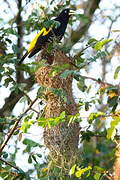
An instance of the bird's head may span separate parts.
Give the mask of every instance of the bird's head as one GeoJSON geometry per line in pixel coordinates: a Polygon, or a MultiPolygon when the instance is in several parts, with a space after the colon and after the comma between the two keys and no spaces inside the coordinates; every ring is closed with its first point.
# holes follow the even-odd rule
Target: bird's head
{"type": "Polygon", "coordinates": [[[69,19],[70,16],[75,13],[74,11],[68,8],[66,9],[65,9],[59,14],[57,18],[60,19],[64,19],[62,20],[69,19]]]}

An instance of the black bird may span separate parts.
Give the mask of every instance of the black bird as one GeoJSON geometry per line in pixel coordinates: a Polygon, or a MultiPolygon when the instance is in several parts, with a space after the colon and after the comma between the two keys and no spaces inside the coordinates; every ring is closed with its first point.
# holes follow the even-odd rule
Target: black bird
{"type": "Polygon", "coordinates": [[[27,56],[27,54],[29,58],[30,58],[40,51],[40,50],[44,48],[48,42],[54,39],[54,37],[58,39],[60,41],[64,35],[65,31],[66,30],[69,18],[72,15],[70,14],[74,14],[74,11],[69,9],[68,7],[68,9],[64,9],[54,20],[59,22],[61,24],[57,27],[53,27],[55,26],[48,28],[43,27],[40,31],[34,38],[29,45],[29,47],[25,54],[24,55],[19,62],[20,63],[22,63],[27,56]]]}

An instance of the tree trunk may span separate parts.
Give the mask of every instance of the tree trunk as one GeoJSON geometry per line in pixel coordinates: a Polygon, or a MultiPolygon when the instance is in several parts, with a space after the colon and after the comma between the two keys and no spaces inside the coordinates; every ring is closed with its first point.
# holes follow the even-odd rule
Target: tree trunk
{"type": "Polygon", "coordinates": [[[117,149],[115,154],[116,158],[113,168],[114,172],[113,170],[113,178],[111,179],[116,180],[120,180],[120,140],[117,140],[117,149]]]}

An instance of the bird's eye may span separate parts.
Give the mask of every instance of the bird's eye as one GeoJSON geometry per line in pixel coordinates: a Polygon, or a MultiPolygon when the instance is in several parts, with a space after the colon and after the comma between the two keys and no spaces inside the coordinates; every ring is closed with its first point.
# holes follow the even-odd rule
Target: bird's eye
{"type": "Polygon", "coordinates": [[[66,13],[67,13],[66,9],[65,12],[66,13]]]}

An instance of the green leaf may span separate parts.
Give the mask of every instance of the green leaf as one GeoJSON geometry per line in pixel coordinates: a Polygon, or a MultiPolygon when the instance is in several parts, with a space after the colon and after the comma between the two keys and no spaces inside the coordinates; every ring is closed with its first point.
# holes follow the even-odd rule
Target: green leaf
{"type": "Polygon", "coordinates": [[[31,156],[36,163],[38,163],[34,154],[31,155],[33,156],[31,156]]]}
{"type": "Polygon", "coordinates": [[[120,32],[120,30],[112,30],[112,32],[120,32]]]}
{"type": "Polygon", "coordinates": [[[3,153],[3,158],[7,159],[6,158],[8,157],[8,153],[6,152],[3,153]]]}
{"type": "Polygon", "coordinates": [[[25,117],[20,129],[25,133],[27,133],[28,129],[32,126],[30,125],[33,125],[34,121],[32,120],[31,120],[34,114],[35,113],[31,113],[31,114],[25,117]]]}
{"type": "Polygon", "coordinates": [[[23,122],[21,128],[20,129],[25,133],[27,133],[28,130],[31,126],[31,124],[32,126],[34,121],[31,120],[27,122],[23,122]]]}
{"type": "Polygon", "coordinates": [[[64,71],[69,68],[70,65],[68,64],[65,64],[61,65],[56,65],[52,67],[52,71],[48,74],[53,77],[57,75],[57,74],[62,72],[63,71],[64,71]]]}
{"type": "Polygon", "coordinates": [[[42,86],[38,89],[37,93],[37,97],[42,97],[43,96],[43,92],[47,89],[46,88],[42,86]]]}
{"type": "Polygon", "coordinates": [[[118,91],[118,87],[114,86],[110,86],[105,89],[108,91],[116,91],[114,92],[118,91]]]}
{"type": "Polygon", "coordinates": [[[74,174],[75,173],[76,165],[77,164],[73,165],[69,172],[69,174],[70,176],[74,174]]]}
{"type": "Polygon", "coordinates": [[[72,70],[66,70],[59,76],[64,79],[65,79],[70,75],[74,74],[74,71],[72,70]]]}
{"type": "Polygon", "coordinates": [[[5,123],[6,119],[4,118],[0,118],[0,124],[1,124],[5,123]]]}
{"type": "Polygon", "coordinates": [[[64,100],[64,102],[67,102],[66,92],[61,88],[50,88],[50,92],[51,91],[57,96],[64,100]]]}
{"type": "Polygon", "coordinates": [[[101,51],[99,50],[96,55],[92,57],[87,59],[87,60],[91,62],[95,62],[98,58],[102,58],[108,56],[110,54],[106,51],[101,51]]]}
{"type": "Polygon", "coordinates": [[[75,64],[81,68],[82,67],[86,64],[87,64],[86,59],[81,57],[82,56],[77,56],[79,57],[75,57],[75,64]]]}
{"type": "Polygon", "coordinates": [[[69,122],[68,125],[71,123],[77,122],[81,122],[82,121],[80,117],[80,114],[78,113],[74,115],[69,115],[68,118],[69,122]]]}
{"type": "Polygon", "coordinates": [[[48,123],[46,119],[47,118],[41,117],[37,120],[38,122],[38,126],[40,126],[44,128],[45,127],[49,124],[48,123]]]}
{"type": "Polygon", "coordinates": [[[40,154],[35,154],[40,158],[43,156],[40,154]]]}
{"type": "Polygon", "coordinates": [[[10,28],[6,28],[8,29],[4,29],[4,32],[9,35],[11,34],[17,36],[18,38],[18,34],[16,30],[17,29],[10,28]]]}
{"type": "Polygon", "coordinates": [[[63,112],[59,115],[61,116],[49,118],[40,117],[38,120],[38,125],[44,127],[49,127],[50,129],[51,126],[55,126],[59,124],[60,122],[64,122],[65,120],[65,112],[63,112]]]}
{"type": "Polygon", "coordinates": [[[88,118],[89,123],[91,124],[93,121],[94,120],[99,117],[104,116],[106,114],[103,112],[98,112],[94,113],[90,113],[89,117],[88,118]]]}
{"type": "Polygon", "coordinates": [[[107,138],[113,140],[116,134],[116,127],[120,121],[120,117],[118,116],[114,116],[111,122],[110,126],[111,127],[107,129],[107,138]]]}
{"type": "Polygon", "coordinates": [[[6,78],[4,81],[4,86],[7,87],[8,87],[8,86],[12,81],[13,83],[13,79],[11,78],[6,78]]]}
{"type": "Polygon", "coordinates": [[[115,71],[114,75],[114,79],[117,79],[118,77],[119,72],[120,70],[120,66],[118,66],[115,71]]]}
{"type": "Polygon", "coordinates": [[[111,107],[115,106],[118,102],[118,96],[113,96],[112,98],[108,98],[108,101],[107,101],[109,105],[109,107],[111,107]]]}
{"type": "Polygon", "coordinates": [[[31,164],[32,162],[32,157],[33,156],[29,155],[28,162],[29,163],[31,164]]]}
{"type": "Polygon", "coordinates": [[[116,129],[114,128],[108,128],[107,131],[107,138],[113,140],[116,134],[116,129]]]}
{"type": "Polygon", "coordinates": [[[94,45],[98,42],[95,38],[91,38],[88,42],[87,44],[90,45],[94,45]]]}
{"type": "Polygon", "coordinates": [[[26,138],[23,140],[23,144],[28,145],[32,147],[36,147],[40,144],[38,143],[37,143],[34,141],[30,139],[26,138]]]}
{"type": "Polygon", "coordinates": [[[82,168],[77,168],[79,169],[75,172],[75,176],[78,178],[79,178],[86,172],[92,169],[92,168],[93,167],[89,166],[85,168],[80,169],[82,168]]]}
{"type": "Polygon", "coordinates": [[[94,49],[97,51],[101,50],[103,47],[103,46],[112,41],[112,39],[108,39],[100,41],[99,41],[95,44],[94,49]]]}
{"type": "Polygon", "coordinates": [[[44,21],[43,26],[46,28],[54,27],[57,28],[60,26],[60,22],[53,20],[49,20],[45,22],[44,21]]]}
{"type": "Polygon", "coordinates": [[[79,89],[79,90],[84,92],[86,90],[87,86],[85,84],[85,78],[84,78],[80,76],[79,77],[79,82],[77,82],[77,86],[79,89]]]}
{"type": "Polygon", "coordinates": [[[20,52],[20,49],[16,46],[18,45],[13,44],[12,47],[13,52],[16,54],[20,52]]]}
{"type": "Polygon", "coordinates": [[[26,86],[26,84],[24,83],[19,83],[19,84],[14,82],[14,79],[13,81],[13,85],[10,89],[11,91],[15,91],[17,95],[20,91],[23,91],[26,86]]]}
{"type": "Polygon", "coordinates": [[[7,38],[5,38],[5,42],[6,40],[10,45],[12,43],[11,39],[7,38]]]}
{"type": "Polygon", "coordinates": [[[46,60],[47,59],[42,59],[38,62],[34,62],[26,64],[22,64],[21,69],[26,71],[27,72],[31,74],[33,74],[41,67],[45,66],[46,60]]]}
{"type": "Polygon", "coordinates": [[[89,102],[85,102],[85,111],[88,111],[90,106],[90,103],[89,102]]]}
{"type": "Polygon", "coordinates": [[[64,111],[60,114],[59,118],[62,119],[64,119],[66,114],[65,115],[65,111],[64,111]]]}
{"type": "Polygon", "coordinates": [[[96,173],[94,176],[94,180],[100,180],[101,173],[96,173]]]}
{"type": "Polygon", "coordinates": [[[89,21],[89,17],[88,17],[83,14],[76,14],[75,17],[76,15],[76,19],[80,20],[86,23],[90,22],[89,21]]]}
{"type": "Polygon", "coordinates": [[[81,131],[81,136],[82,134],[81,141],[83,141],[85,140],[89,142],[91,138],[92,137],[96,134],[95,133],[91,131],[87,130],[85,133],[85,131],[81,131]]]}
{"type": "Polygon", "coordinates": [[[26,150],[25,148],[24,152],[30,152],[32,148],[37,147],[43,147],[38,143],[37,143],[34,141],[30,139],[27,139],[27,138],[23,140],[23,144],[27,145],[26,146],[26,150]]]}
{"type": "Polygon", "coordinates": [[[100,167],[101,166],[94,166],[94,170],[98,172],[99,173],[104,173],[105,171],[105,169],[100,167]]]}

